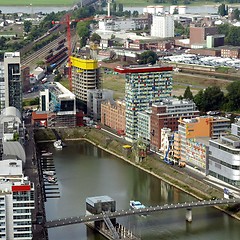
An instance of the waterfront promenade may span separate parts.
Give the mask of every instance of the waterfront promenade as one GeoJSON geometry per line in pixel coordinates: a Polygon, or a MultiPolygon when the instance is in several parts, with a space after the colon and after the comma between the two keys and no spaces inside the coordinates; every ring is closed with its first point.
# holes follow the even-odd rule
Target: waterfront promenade
{"type": "Polygon", "coordinates": [[[33,240],[47,240],[47,233],[45,228],[44,227],[45,218],[44,197],[41,179],[38,171],[39,169],[37,158],[36,149],[36,147],[34,139],[33,129],[29,119],[27,119],[25,124],[27,132],[29,137],[25,144],[26,162],[24,170],[24,174],[29,177],[29,179],[33,184],[34,182],[35,192],[35,208],[33,211],[33,240]]]}

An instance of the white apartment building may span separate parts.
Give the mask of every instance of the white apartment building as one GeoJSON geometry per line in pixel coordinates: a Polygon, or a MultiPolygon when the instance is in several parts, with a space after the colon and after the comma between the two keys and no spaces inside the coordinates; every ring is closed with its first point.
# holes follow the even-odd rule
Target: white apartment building
{"type": "Polygon", "coordinates": [[[151,36],[154,37],[167,38],[174,37],[174,19],[173,15],[165,14],[167,15],[153,15],[151,29],[151,36]]]}
{"type": "Polygon", "coordinates": [[[240,121],[232,124],[231,127],[231,134],[225,135],[220,137],[220,139],[212,140],[209,141],[209,157],[208,174],[218,179],[240,188],[240,121]]]}
{"type": "Polygon", "coordinates": [[[15,159],[9,159],[0,161],[0,239],[11,240],[28,240],[32,239],[32,211],[34,208],[34,185],[27,179],[29,178],[23,176],[22,169],[22,161],[15,159]]]}

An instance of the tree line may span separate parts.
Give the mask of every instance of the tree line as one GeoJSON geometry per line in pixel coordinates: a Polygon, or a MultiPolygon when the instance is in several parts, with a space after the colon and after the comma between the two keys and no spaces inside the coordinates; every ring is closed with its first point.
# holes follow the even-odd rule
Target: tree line
{"type": "Polygon", "coordinates": [[[183,96],[180,96],[180,98],[189,99],[189,100],[193,100],[197,107],[200,112],[205,112],[217,110],[229,111],[230,112],[235,112],[240,110],[240,83],[239,81],[235,81],[231,83],[226,88],[227,92],[226,94],[217,86],[210,86],[205,89],[200,90],[194,97],[189,86],[186,89],[183,96]]]}

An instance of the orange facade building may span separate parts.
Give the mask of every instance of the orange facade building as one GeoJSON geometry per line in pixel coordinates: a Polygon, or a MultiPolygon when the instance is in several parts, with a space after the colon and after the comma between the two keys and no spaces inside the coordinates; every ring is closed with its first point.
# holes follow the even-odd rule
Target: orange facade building
{"type": "Polygon", "coordinates": [[[174,143],[174,157],[182,161],[186,161],[186,156],[190,153],[189,144],[187,144],[188,140],[190,139],[194,139],[202,137],[217,138],[228,131],[230,128],[230,119],[225,118],[223,117],[201,116],[202,117],[198,117],[191,119],[180,119],[179,122],[178,130],[178,134],[175,134],[174,143]]]}

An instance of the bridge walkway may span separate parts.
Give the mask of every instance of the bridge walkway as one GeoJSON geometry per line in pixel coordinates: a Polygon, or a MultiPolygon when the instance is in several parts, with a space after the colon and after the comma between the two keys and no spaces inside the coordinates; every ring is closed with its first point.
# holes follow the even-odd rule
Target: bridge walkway
{"type": "MultiPolygon", "coordinates": [[[[218,199],[214,200],[209,200],[197,201],[181,203],[173,204],[166,204],[162,206],[147,207],[143,209],[138,209],[120,210],[107,214],[108,218],[113,218],[127,216],[132,215],[136,215],[149,214],[155,212],[165,211],[183,208],[183,209],[187,209],[199,207],[205,207],[221,205],[230,204],[235,204],[240,203],[240,199],[218,199]]],[[[83,216],[75,217],[69,217],[67,218],[54,220],[46,222],[45,227],[48,228],[56,227],[73,224],[90,222],[104,220],[104,217],[106,217],[106,213],[102,214],[103,213],[100,214],[83,216]]]]}

